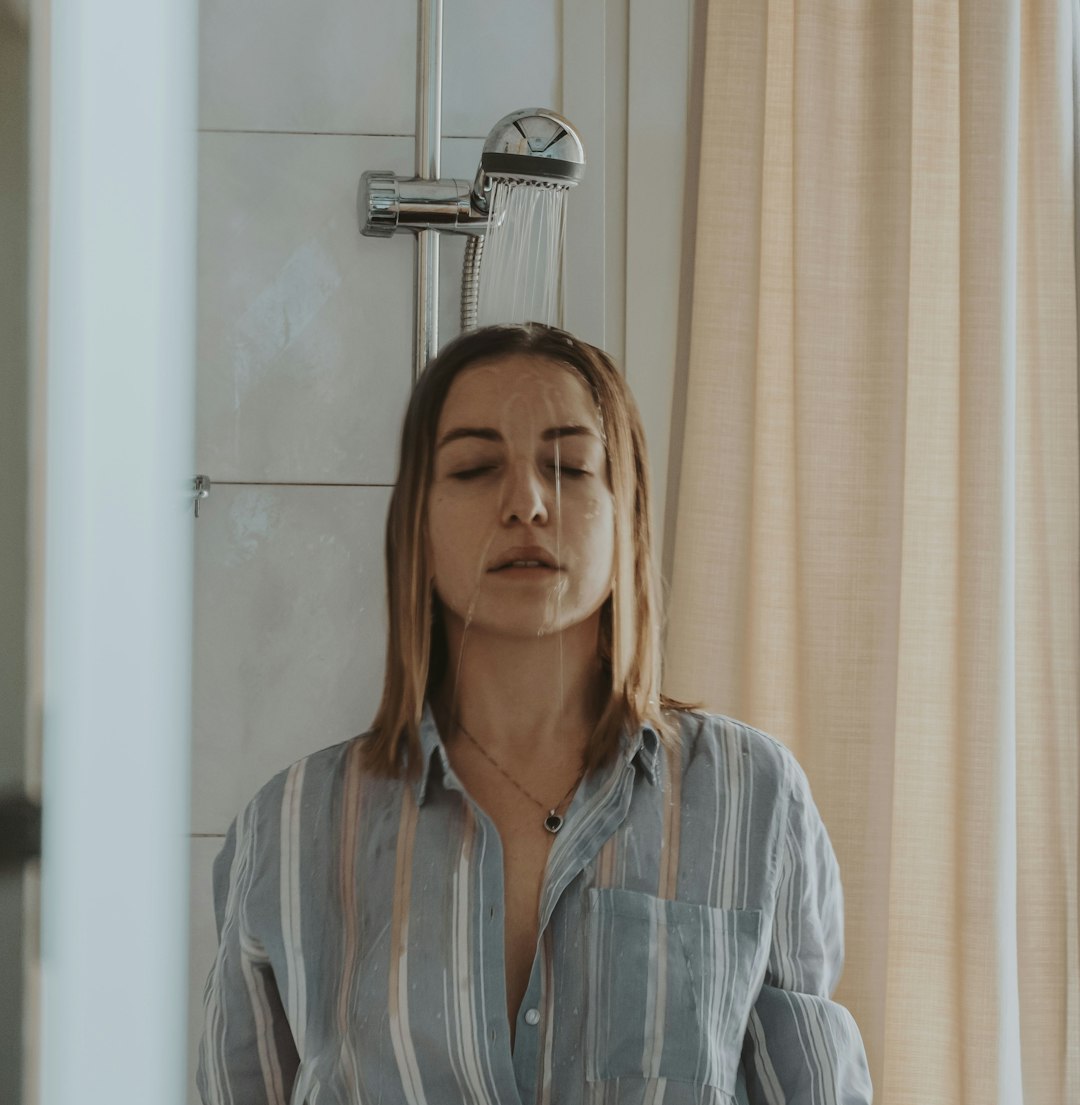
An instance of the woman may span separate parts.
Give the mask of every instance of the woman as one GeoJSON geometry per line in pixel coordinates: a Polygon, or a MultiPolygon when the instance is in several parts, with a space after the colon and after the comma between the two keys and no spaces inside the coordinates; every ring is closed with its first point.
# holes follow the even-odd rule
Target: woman
{"type": "Polygon", "coordinates": [[[389,632],[384,696],[369,733],[303,759],[266,785],[232,825],[214,872],[220,948],[208,982],[198,1084],[207,1105],[491,1102],[868,1102],[870,1089],[861,1041],[849,1013],[829,1000],[843,959],[841,891],[833,852],[800,768],[780,744],[738,722],[693,711],[659,694],[659,623],[651,553],[645,445],[634,401],[607,355],[557,329],[535,325],[477,330],[454,341],[424,372],[409,403],[387,529],[389,632]]]}

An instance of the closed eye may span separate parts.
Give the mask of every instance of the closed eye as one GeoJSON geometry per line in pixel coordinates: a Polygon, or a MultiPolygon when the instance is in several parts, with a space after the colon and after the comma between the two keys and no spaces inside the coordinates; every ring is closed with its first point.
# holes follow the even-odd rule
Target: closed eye
{"type": "Polygon", "coordinates": [[[487,473],[495,470],[495,466],[491,465],[485,465],[463,470],[457,472],[451,473],[451,478],[463,481],[474,479],[487,473]]]}
{"type": "Polygon", "coordinates": [[[561,476],[569,477],[574,479],[583,477],[592,474],[586,469],[578,468],[566,465],[558,465],[552,464],[548,466],[552,471],[556,472],[561,476]]]}

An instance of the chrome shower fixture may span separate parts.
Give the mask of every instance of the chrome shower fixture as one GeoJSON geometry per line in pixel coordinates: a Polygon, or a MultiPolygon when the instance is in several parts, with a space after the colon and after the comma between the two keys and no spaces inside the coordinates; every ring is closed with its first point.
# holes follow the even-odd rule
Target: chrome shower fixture
{"type": "Polygon", "coordinates": [[[474,183],[457,179],[429,180],[399,176],[390,171],[374,170],[362,173],[357,199],[358,217],[361,231],[365,236],[390,237],[397,231],[439,230],[481,236],[488,227],[490,191],[495,180],[506,179],[538,187],[570,188],[584,177],[585,159],[582,141],[569,120],[548,109],[527,109],[508,114],[495,125],[485,142],[474,183]]]}
{"type": "Polygon", "coordinates": [[[571,187],[584,177],[585,161],[582,142],[570,122],[553,112],[540,109],[529,109],[508,114],[494,126],[484,144],[479,168],[472,190],[473,203],[482,210],[487,210],[492,180],[501,178],[544,187],[571,187]]]}

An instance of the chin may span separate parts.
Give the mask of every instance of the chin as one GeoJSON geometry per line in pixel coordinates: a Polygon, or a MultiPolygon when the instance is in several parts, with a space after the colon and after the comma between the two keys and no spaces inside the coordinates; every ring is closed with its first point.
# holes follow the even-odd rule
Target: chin
{"type": "Polygon", "coordinates": [[[507,627],[507,635],[540,639],[556,637],[562,634],[575,631],[586,631],[599,632],[599,612],[582,611],[569,613],[564,610],[558,619],[554,620],[548,611],[528,621],[519,622],[514,628],[507,627]]]}
{"type": "Polygon", "coordinates": [[[444,613],[457,623],[457,631],[467,634],[480,633],[513,639],[541,639],[554,636],[593,623],[598,627],[601,610],[610,593],[610,588],[598,590],[591,596],[583,595],[578,588],[567,595],[567,587],[558,595],[552,587],[530,593],[496,594],[486,589],[477,594],[454,595],[450,603],[440,596],[444,613]]]}
{"type": "Polygon", "coordinates": [[[464,612],[456,610],[452,613],[466,636],[477,633],[520,640],[536,640],[557,635],[589,620],[590,615],[586,612],[568,611],[564,608],[553,619],[550,603],[542,599],[527,603],[500,602],[498,609],[486,608],[482,600],[472,612],[471,618],[464,612]]]}
{"type": "Polygon", "coordinates": [[[532,618],[518,618],[514,619],[496,618],[481,623],[475,618],[470,628],[472,632],[478,631],[510,639],[525,640],[537,640],[556,636],[582,623],[576,619],[563,617],[556,623],[540,614],[532,618]]]}

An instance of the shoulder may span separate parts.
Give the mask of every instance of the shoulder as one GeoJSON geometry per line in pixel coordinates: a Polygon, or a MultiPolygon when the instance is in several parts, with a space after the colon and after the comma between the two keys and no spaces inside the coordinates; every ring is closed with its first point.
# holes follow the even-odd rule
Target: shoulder
{"type": "Polygon", "coordinates": [[[829,833],[815,802],[806,773],[790,749],[772,737],[747,724],[727,716],[686,711],[682,726],[684,775],[683,794],[691,793],[698,802],[701,794],[719,790],[748,811],[746,816],[764,819],[771,825],[778,846],[784,844],[785,862],[809,863],[824,873],[823,884],[831,885],[839,878],[829,833]]]}
{"type": "Polygon", "coordinates": [[[789,796],[793,790],[801,790],[806,784],[805,775],[791,750],[778,740],[746,723],[725,715],[686,709],[675,712],[684,771],[689,772],[718,763],[723,764],[739,763],[740,772],[749,772],[758,783],[765,784],[779,795],[789,796]]]}
{"type": "Polygon", "coordinates": [[[224,879],[233,868],[254,895],[270,895],[265,901],[275,901],[283,858],[306,867],[312,864],[317,868],[342,838],[345,825],[357,823],[363,805],[383,809],[392,802],[403,784],[376,776],[365,770],[361,753],[366,733],[303,756],[268,779],[238,812],[227,830],[224,845],[215,863],[215,880],[224,879]]]}
{"type": "Polygon", "coordinates": [[[244,827],[251,831],[258,829],[274,831],[284,821],[299,818],[304,811],[326,810],[336,805],[332,798],[348,784],[350,775],[362,773],[361,750],[366,733],[316,751],[300,758],[279,771],[260,787],[237,816],[236,827],[239,833],[244,827]]]}
{"type": "Polygon", "coordinates": [[[699,809],[732,811],[730,815],[760,829],[775,851],[782,853],[776,868],[784,864],[807,865],[822,873],[819,883],[831,889],[837,881],[836,861],[826,827],[814,801],[807,775],[791,750],[770,735],[728,716],[683,710],[680,724],[682,778],[680,782],[680,798],[685,814],[699,809]]]}

